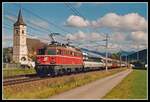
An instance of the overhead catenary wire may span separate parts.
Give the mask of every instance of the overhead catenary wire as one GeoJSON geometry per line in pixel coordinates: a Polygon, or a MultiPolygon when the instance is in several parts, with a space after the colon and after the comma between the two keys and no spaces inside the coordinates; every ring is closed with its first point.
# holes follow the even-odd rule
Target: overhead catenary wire
{"type": "MultiPolygon", "coordinates": [[[[9,27],[13,28],[13,26],[5,23],[4,25],[9,26],[9,27]]],[[[39,30],[37,29],[31,27],[29,27],[35,31],[39,30]]],[[[38,33],[37,33],[35,34],[42,35],[38,33]]],[[[31,32],[29,33],[31,34],[31,32]]],[[[14,22],[13,21],[13,23],[14,23],[14,22]]],[[[14,29],[12,29],[12,30],[13,30],[14,29]]],[[[28,32],[28,31],[27,30],[27,32],[28,32]]],[[[43,33],[43,32],[42,31],[42,33],[43,33]]],[[[31,36],[32,36],[33,35],[31,35],[31,36]]],[[[35,35],[34,34],[34,36],[35,36],[35,35]]]]}
{"type": "MultiPolygon", "coordinates": [[[[51,24],[57,28],[63,30],[61,31],[67,32],[71,34],[73,34],[63,29],[54,23],[51,22],[40,16],[36,14],[29,10],[22,7],[23,10],[35,16],[36,17],[41,19],[42,20],[47,22],[51,24]]],[[[82,16],[84,15],[82,15],[78,12],[76,11],[78,10],[72,9],[74,12],[77,12],[75,13],[83,17],[84,18],[86,18],[82,16]]],[[[31,28],[33,27],[28,26],[31,28]]],[[[36,31],[36,29],[33,30],[36,31]]],[[[65,35],[60,35],[63,36],[65,35]]],[[[72,8],[72,7],[71,6],[71,8],[72,8]]],[[[46,30],[45,29],[45,31],[46,31],[46,30]]],[[[77,41],[77,43],[78,43],[78,42],[77,41]]]]}
{"type": "MultiPolygon", "coordinates": [[[[86,17],[82,15],[79,11],[70,4],[66,3],[63,3],[68,7],[69,7],[72,12],[76,15],[83,18],[85,21],[86,19],[86,17]]],[[[88,33],[89,31],[89,29],[87,28],[88,33]]],[[[88,25],[87,24],[87,26],[88,26],[88,25]]]]}
{"type": "Polygon", "coordinates": [[[85,16],[84,16],[77,10],[70,4],[70,6],[68,3],[64,3],[65,5],[71,9],[74,13],[76,15],[83,17],[85,19],[86,19],[85,16]]]}
{"type": "MultiPolygon", "coordinates": [[[[50,24],[56,28],[62,30],[60,31],[66,32],[70,34],[73,34],[67,30],[66,30],[54,23],[38,15],[30,10],[25,8],[22,6],[21,5],[21,9],[30,14],[34,16],[35,17],[39,18],[40,20],[48,22],[50,24]]],[[[20,7],[16,6],[17,7],[20,9],[20,7]]],[[[52,32],[53,31],[49,32],[52,33],[52,32]]]]}
{"type": "MultiPolygon", "coordinates": [[[[44,40],[48,42],[50,40],[37,36],[34,35],[29,32],[25,32],[27,33],[27,36],[31,36],[32,38],[36,38],[40,40],[44,40]]],[[[7,25],[1,27],[4,29],[8,29],[13,31],[13,27],[12,29],[10,25],[5,26],[7,25]],[[10,27],[7,27],[8,26],[10,27]]]]}
{"type": "MultiPolygon", "coordinates": [[[[49,32],[53,32],[51,30],[44,27],[38,25],[31,22],[30,20],[26,19],[27,24],[28,22],[27,26],[35,29],[39,31],[40,30],[40,31],[44,31],[48,33],[49,32]],[[40,28],[40,29],[36,29],[36,27],[40,28]],[[32,25],[34,26],[31,26],[32,25]],[[41,29],[41,28],[42,28],[43,29],[41,29]]],[[[16,18],[18,17],[14,14],[8,11],[6,12],[11,15],[16,18]]],[[[11,19],[6,16],[3,17],[7,19],[8,19],[14,23],[15,23],[15,21],[11,19]]]]}
{"type": "Polygon", "coordinates": [[[36,17],[37,17],[42,20],[47,22],[58,29],[59,29],[65,32],[70,33],[72,33],[68,31],[59,26],[52,22],[51,22],[48,20],[38,15],[31,11],[27,9],[22,7],[23,10],[31,14],[36,17]]]}

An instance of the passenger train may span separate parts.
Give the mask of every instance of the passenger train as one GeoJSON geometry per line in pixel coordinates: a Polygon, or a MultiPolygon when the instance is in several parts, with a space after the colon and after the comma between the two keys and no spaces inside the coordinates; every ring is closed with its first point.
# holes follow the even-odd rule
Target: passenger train
{"type": "MultiPolygon", "coordinates": [[[[42,48],[37,49],[36,64],[35,69],[38,75],[41,76],[54,76],[66,74],[82,72],[90,71],[95,70],[100,70],[105,69],[105,64],[106,58],[94,57],[90,56],[89,57],[87,53],[83,53],[81,50],[81,49],[75,47],[67,44],[53,43],[49,44],[49,45],[42,48]]],[[[121,67],[119,66],[125,67],[125,63],[120,61],[108,58],[107,60],[108,62],[107,67],[108,65],[108,69],[112,68],[116,68],[121,67]]]]}

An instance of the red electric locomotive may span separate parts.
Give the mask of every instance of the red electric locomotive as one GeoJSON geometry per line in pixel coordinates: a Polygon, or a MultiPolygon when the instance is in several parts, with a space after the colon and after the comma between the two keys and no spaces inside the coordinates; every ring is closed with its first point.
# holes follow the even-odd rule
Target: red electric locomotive
{"type": "MultiPolygon", "coordinates": [[[[52,40],[51,44],[48,44],[50,45],[44,47],[37,50],[36,62],[36,66],[35,67],[36,71],[39,76],[43,76],[47,75],[54,76],[58,75],[69,74],[73,72],[77,72],[86,71],[90,69],[91,70],[105,68],[105,64],[106,58],[103,58],[103,61],[101,62],[100,58],[98,58],[99,62],[95,61],[96,62],[90,62],[86,61],[84,57],[83,56],[82,51],[80,49],[73,46],[70,46],[68,42],[68,44],[61,44],[57,42],[53,39],[52,35],[50,35],[50,36],[52,40]],[[83,61],[84,59],[85,61],[85,62],[83,61]]],[[[120,66],[120,61],[107,58],[107,64],[108,68],[116,68],[120,66]]]]}
{"type": "Polygon", "coordinates": [[[41,76],[46,75],[55,75],[69,73],[76,70],[76,71],[78,70],[82,70],[83,66],[83,56],[81,50],[72,46],[67,45],[63,44],[55,43],[51,43],[53,44],[50,44],[46,47],[38,49],[37,51],[36,66],[35,68],[37,72],[37,74],[41,76]]]}

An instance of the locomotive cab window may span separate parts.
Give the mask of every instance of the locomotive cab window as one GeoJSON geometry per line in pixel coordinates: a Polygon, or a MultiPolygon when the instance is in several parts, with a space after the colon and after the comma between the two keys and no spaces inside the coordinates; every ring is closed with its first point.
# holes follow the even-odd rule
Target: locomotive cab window
{"type": "Polygon", "coordinates": [[[56,50],[54,49],[48,49],[47,52],[48,55],[55,55],[56,54],[56,50]]]}
{"type": "Polygon", "coordinates": [[[45,53],[45,49],[41,48],[43,49],[39,49],[38,51],[38,55],[44,55],[45,53]]]}

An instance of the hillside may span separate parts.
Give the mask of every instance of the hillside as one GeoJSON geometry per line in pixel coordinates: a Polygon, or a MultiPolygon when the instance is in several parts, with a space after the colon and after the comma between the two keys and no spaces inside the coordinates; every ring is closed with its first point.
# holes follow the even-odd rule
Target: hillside
{"type": "Polygon", "coordinates": [[[132,54],[128,55],[128,59],[131,61],[133,61],[137,60],[137,52],[139,55],[139,61],[143,62],[145,65],[147,62],[147,49],[145,49],[140,51],[139,51],[132,54]]]}
{"type": "Polygon", "coordinates": [[[27,38],[27,46],[29,53],[35,51],[37,50],[35,49],[42,47],[46,45],[46,44],[37,39],[35,39],[27,38]]]}

